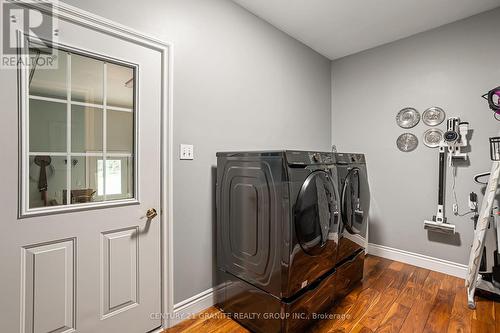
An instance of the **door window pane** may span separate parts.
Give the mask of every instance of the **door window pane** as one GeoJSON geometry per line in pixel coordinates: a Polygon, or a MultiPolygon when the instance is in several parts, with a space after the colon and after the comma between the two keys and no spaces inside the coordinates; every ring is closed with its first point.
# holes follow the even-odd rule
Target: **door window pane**
{"type": "Polygon", "coordinates": [[[107,65],[107,105],[113,107],[118,107],[132,109],[133,107],[134,91],[135,77],[133,68],[118,65],[109,63],[107,65]]]}
{"type": "Polygon", "coordinates": [[[64,197],[67,185],[66,168],[66,157],[60,157],[36,155],[29,158],[29,207],[33,208],[51,206],[56,206],[66,204],[66,201],[64,197]]]}
{"type": "Polygon", "coordinates": [[[102,196],[106,195],[106,198],[122,199],[133,197],[133,167],[132,158],[111,158],[105,161],[101,160],[97,160],[97,195],[102,196]],[[104,173],[104,165],[106,165],[105,172],[105,176],[104,173]]]}
{"type": "Polygon", "coordinates": [[[72,101],[82,102],[103,105],[104,87],[104,62],[93,58],[76,54],[71,54],[71,97],[72,101]]]}
{"type": "MultiPolygon", "coordinates": [[[[31,67],[30,70],[29,86],[30,94],[32,95],[51,98],[56,98],[66,100],[67,98],[67,84],[66,80],[67,76],[67,52],[62,51],[58,51],[54,53],[57,58],[57,68],[31,67]]],[[[37,55],[41,54],[37,48],[30,48],[30,59],[36,59],[37,55]]],[[[33,65],[38,62],[33,61],[33,65]]]]}
{"type": "Polygon", "coordinates": [[[133,152],[133,121],[134,121],[132,112],[107,110],[107,146],[108,152],[131,153],[133,152]]]}
{"type": "Polygon", "coordinates": [[[76,156],[72,156],[71,161],[71,203],[74,204],[102,201],[103,197],[98,197],[97,192],[97,170],[95,162],[99,157],[76,156]]]}
{"type": "Polygon", "coordinates": [[[77,105],[72,105],[72,113],[71,120],[72,124],[71,128],[72,144],[72,152],[84,153],[89,152],[103,152],[103,110],[98,108],[88,107],[77,105]]]}
{"type": "Polygon", "coordinates": [[[67,126],[67,104],[30,99],[29,102],[29,137],[30,141],[29,148],[31,152],[65,152],[67,149],[66,140],[67,126]]]}

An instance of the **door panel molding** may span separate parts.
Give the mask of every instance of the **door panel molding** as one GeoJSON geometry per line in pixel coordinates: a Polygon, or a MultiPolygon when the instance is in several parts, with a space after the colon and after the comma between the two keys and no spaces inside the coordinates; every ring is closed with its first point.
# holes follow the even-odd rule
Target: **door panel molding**
{"type": "MultiPolygon", "coordinates": [[[[171,327],[171,317],[164,314],[172,314],[174,309],[173,286],[173,203],[173,166],[173,78],[174,48],[172,44],[147,35],[118,23],[62,2],[51,3],[59,20],[64,20],[97,31],[141,45],[160,52],[162,64],[161,73],[162,78],[161,93],[162,97],[161,104],[161,163],[161,210],[159,215],[161,226],[161,257],[162,313],[162,327],[171,327]]],[[[19,0],[16,4],[48,13],[50,8],[43,2],[32,2],[24,0],[19,0]]]]}
{"type": "Polygon", "coordinates": [[[21,309],[22,319],[21,332],[26,333],[49,332],[58,332],[62,333],[72,332],[76,330],[76,267],[76,238],[26,246],[22,248],[22,252],[21,309]]]}
{"type": "Polygon", "coordinates": [[[138,305],[139,299],[139,264],[138,260],[139,242],[139,226],[130,228],[105,232],[101,234],[101,319],[104,319],[132,308],[138,305]]]}

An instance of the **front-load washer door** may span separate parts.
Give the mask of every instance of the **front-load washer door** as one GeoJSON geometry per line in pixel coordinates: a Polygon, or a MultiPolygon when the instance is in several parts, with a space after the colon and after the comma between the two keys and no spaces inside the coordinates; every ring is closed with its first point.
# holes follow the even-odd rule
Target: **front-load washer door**
{"type": "Polygon", "coordinates": [[[338,234],[339,222],[338,224],[340,202],[336,184],[332,179],[331,174],[323,170],[317,170],[310,173],[302,185],[297,197],[293,212],[294,226],[296,241],[291,257],[290,272],[288,278],[288,297],[310,284],[334,267],[337,253],[338,234]]]}
{"type": "Polygon", "coordinates": [[[366,170],[362,167],[355,166],[349,169],[342,187],[341,194],[341,206],[343,227],[350,235],[359,235],[364,238],[366,237],[367,225],[367,218],[369,202],[369,194],[368,184],[366,178],[366,170]]]}
{"type": "Polygon", "coordinates": [[[337,263],[340,264],[354,255],[362,249],[366,249],[368,232],[368,214],[370,197],[366,169],[366,165],[350,165],[352,166],[342,168],[340,173],[342,178],[341,192],[341,213],[342,219],[337,263]]]}
{"type": "Polygon", "coordinates": [[[294,214],[295,230],[298,241],[302,249],[309,255],[317,255],[324,251],[334,224],[338,214],[337,199],[333,182],[330,175],[321,169],[310,174],[304,183],[299,194],[295,208],[294,214]]]}

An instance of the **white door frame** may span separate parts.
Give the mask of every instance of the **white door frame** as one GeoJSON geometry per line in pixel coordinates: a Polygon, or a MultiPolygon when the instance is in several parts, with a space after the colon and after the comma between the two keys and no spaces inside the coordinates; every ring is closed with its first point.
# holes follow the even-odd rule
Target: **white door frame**
{"type": "MultiPolygon", "coordinates": [[[[130,41],[160,52],[162,57],[162,67],[161,71],[162,81],[161,93],[162,97],[161,106],[161,212],[160,216],[161,230],[161,296],[162,328],[168,328],[172,321],[170,316],[173,312],[173,222],[173,200],[172,196],[173,192],[173,107],[173,47],[172,43],[162,41],[115,22],[73,6],[58,1],[51,3],[53,12],[56,17],[121,39],[130,41]]],[[[45,2],[34,2],[27,0],[21,0],[14,3],[36,9],[46,13],[52,13],[45,2]]]]}

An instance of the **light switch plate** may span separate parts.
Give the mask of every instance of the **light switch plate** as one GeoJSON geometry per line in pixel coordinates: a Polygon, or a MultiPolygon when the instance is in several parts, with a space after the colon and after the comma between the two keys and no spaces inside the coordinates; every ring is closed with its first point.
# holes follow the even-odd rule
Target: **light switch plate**
{"type": "Polygon", "coordinates": [[[180,159],[183,160],[193,160],[194,158],[194,146],[189,144],[181,144],[180,147],[180,159]]]}

